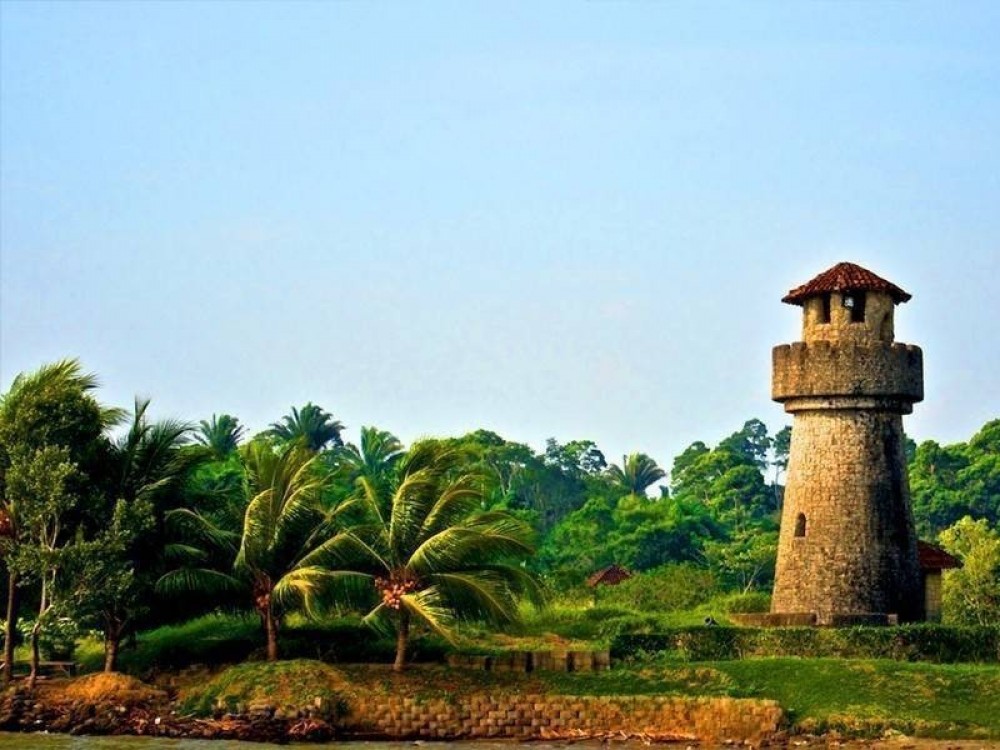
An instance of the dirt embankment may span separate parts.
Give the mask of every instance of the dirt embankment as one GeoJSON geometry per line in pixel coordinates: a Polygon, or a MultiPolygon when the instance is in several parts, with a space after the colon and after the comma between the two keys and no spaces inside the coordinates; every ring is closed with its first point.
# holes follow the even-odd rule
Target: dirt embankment
{"type": "Polygon", "coordinates": [[[308,740],[325,741],[334,738],[333,727],[324,722],[301,718],[278,719],[266,712],[251,712],[244,715],[227,715],[205,719],[180,715],[172,698],[167,692],[121,674],[99,674],[72,680],[56,680],[42,684],[32,692],[18,685],[7,691],[0,701],[0,730],[30,732],[45,731],[82,735],[136,735],[175,738],[226,739],[279,743],[308,740]]]}

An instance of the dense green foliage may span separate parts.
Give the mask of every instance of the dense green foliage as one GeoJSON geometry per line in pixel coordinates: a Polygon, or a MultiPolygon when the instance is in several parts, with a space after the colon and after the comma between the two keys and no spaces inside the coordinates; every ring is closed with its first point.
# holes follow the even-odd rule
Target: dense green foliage
{"type": "Polygon", "coordinates": [[[910,464],[910,485],[914,512],[919,534],[926,538],[932,538],[965,516],[986,520],[995,529],[1000,522],[1000,418],[989,422],[966,443],[942,446],[933,441],[925,441],[918,446],[910,464]]]}
{"type": "Polygon", "coordinates": [[[1000,532],[989,525],[986,519],[975,521],[967,516],[940,534],[940,541],[944,547],[963,561],[963,568],[948,573],[948,583],[944,591],[944,610],[947,621],[959,624],[986,626],[1000,622],[1000,532]]]}
{"type": "MultiPolygon", "coordinates": [[[[61,362],[18,377],[0,400],[0,549],[6,570],[11,650],[16,620],[32,621],[34,640],[49,643],[44,629],[69,618],[79,629],[103,632],[106,669],[114,669],[119,652],[141,628],[149,632],[216,610],[257,614],[261,641],[274,656],[279,639],[295,654],[290,616],[309,616],[316,627],[344,615],[382,628],[369,639],[383,644],[386,629],[402,636],[395,649],[405,653],[409,625],[449,636],[498,627],[530,637],[600,638],[646,633],[768,607],[791,430],[787,426],[773,434],[756,418],[714,445],[697,440],[667,464],[637,451],[611,464],[592,440],[548,441],[541,452],[485,430],[405,446],[385,429],[362,427],[358,444],[345,441],[345,425],[315,403],[296,408],[251,439],[235,415],[215,414],[195,425],[147,418],[148,402],[138,400],[125,426],[126,412],[104,407],[95,398],[97,382],[74,362],[61,362]],[[620,586],[589,589],[582,584],[591,573],[614,562],[637,574],[620,586]],[[514,625],[522,593],[538,594],[538,581],[556,603],[548,611],[521,607],[526,623],[514,625]]],[[[1000,420],[993,420],[967,442],[944,447],[930,441],[907,448],[916,524],[923,538],[941,543],[966,565],[945,575],[944,606],[946,624],[996,624],[1000,615],[1000,420]]]]}

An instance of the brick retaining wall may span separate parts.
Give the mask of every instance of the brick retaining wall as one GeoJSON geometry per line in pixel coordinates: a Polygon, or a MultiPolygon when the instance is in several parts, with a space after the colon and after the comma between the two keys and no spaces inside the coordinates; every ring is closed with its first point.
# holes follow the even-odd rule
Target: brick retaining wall
{"type": "Polygon", "coordinates": [[[641,696],[585,697],[533,695],[507,696],[480,694],[452,700],[438,698],[423,700],[403,696],[380,697],[354,703],[350,714],[339,721],[339,729],[348,736],[374,736],[398,739],[470,739],[483,738],[548,739],[579,736],[598,736],[621,732],[633,736],[649,735],[661,739],[678,739],[718,742],[733,739],[757,744],[779,731],[784,724],[784,713],[775,701],[712,697],[696,698],[641,696]]]}

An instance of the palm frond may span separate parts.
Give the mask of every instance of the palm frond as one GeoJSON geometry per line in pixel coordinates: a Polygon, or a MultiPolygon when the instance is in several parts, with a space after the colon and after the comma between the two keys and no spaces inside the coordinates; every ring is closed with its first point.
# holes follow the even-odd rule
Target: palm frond
{"type": "Polygon", "coordinates": [[[359,536],[350,531],[342,531],[314,548],[298,560],[297,566],[321,566],[331,570],[347,569],[372,573],[388,570],[389,566],[382,556],[359,536]]]}
{"type": "Polygon", "coordinates": [[[164,544],[163,551],[163,555],[164,561],[168,564],[178,564],[187,566],[204,563],[209,556],[205,550],[192,545],[175,542],[164,544]]]}
{"type": "Polygon", "coordinates": [[[281,578],[275,585],[272,592],[272,601],[279,607],[286,610],[302,606],[309,617],[315,618],[339,600],[350,599],[356,602],[370,602],[373,590],[370,583],[370,576],[355,571],[332,570],[318,566],[304,566],[300,565],[281,578]]]}
{"type": "Polygon", "coordinates": [[[205,593],[228,593],[244,591],[245,587],[239,579],[216,570],[204,568],[195,568],[185,567],[168,572],[157,580],[155,587],[157,592],[166,595],[182,593],[200,592],[205,593]]]}
{"type": "Polygon", "coordinates": [[[409,567],[419,574],[460,570],[468,566],[491,560],[530,555],[535,550],[531,542],[532,530],[523,522],[505,514],[491,514],[489,518],[474,518],[462,525],[451,526],[426,539],[409,557],[409,567]]]}
{"type": "Polygon", "coordinates": [[[518,614],[517,601],[506,577],[495,571],[483,571],[435,574],[431,579],[452,611],[463,619],[483,621],[496,625],[507,624],[516,620],[518,614]]]}
{"type": "Polygon", "coordinates": [[[478,478],[472,475],[463,475],[442,490],[424,519],[420,531],[421,537],[425,538],[434,534],[450,525],[461,521],[478,509],[482,501],[482,494],[478,478]]]}
{"type": "Polygon", "coordinates": [[[454,642],[456,635],[454,629],[456,622],[453,610],[448,605],[439,587],[431,586],[422,590],[402,596],[401,603],[411,615],[435,632],[450,642],[454,642]]]}

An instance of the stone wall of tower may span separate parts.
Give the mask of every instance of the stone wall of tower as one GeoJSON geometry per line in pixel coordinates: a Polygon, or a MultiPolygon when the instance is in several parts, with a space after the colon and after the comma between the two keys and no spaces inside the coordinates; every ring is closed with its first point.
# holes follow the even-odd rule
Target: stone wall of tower
{"type": "Polygon", "coordinates": [[[829,623],[833,615],[871,613],[898,614],[903,621],[922,618],[922,597],[903,451],[901,414],[877,409],[824,408],[796,412],[784,502],[772,612],[786,613],[815,612],[820,624],[829,623]]]}
{"type": "Polygon", "coordinates": [[[833,292],[828,295],[829,299],[825,304],[822,295],[805,300],[803,307],[803,324],[802,337],[804,342],[825,341],[879,341],[890,343],[894,338],[894,301],[888,294],[877,292],[864,292],[865,308],[864,321],[860,324],[853,321],[850,309],[844,306],[845,293],[833,292]],[[824,322],[824,306],[829,311],[829,319],[824,322]]]}
{"type": "Polygon", "coordinates": [[[852,341],[842,343],[819,340],[775,346],[772,352],[772,398],[777,401],[787,402],[791,399],[810,397],[860,397],[894,399],[901,401],[900,408],[907,413],[911,410],[909,404],[923,399],[923,371],[922,350],[917,346],[898,343],[884,343],[879,341],[860,343],[852,341]]]}

